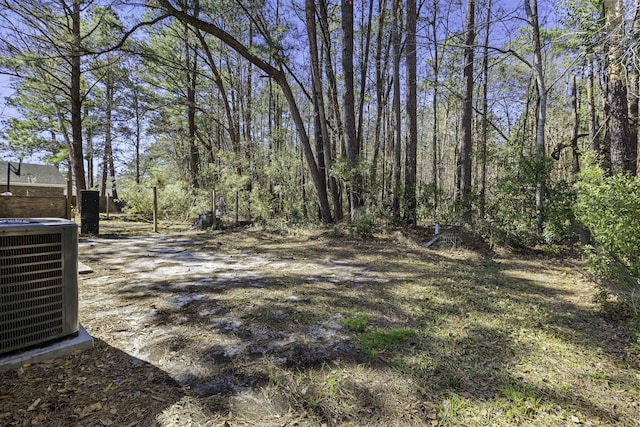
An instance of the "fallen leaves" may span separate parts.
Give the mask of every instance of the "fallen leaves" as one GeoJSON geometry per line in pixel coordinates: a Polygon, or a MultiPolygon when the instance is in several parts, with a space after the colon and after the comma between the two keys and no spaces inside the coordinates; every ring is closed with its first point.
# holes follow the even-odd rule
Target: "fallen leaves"
{"type": "Polygon", "coordinates": [[[74,413],[77,414],[79,419],[82,419],[95,412],[100,411],[104,408],[101,402],[96,402],[84,407],[79,407],[74,410],[74,413]]]}
{"type": "Polygon", "coordinates": [[[42,399],[38,398],[28,407],[27,411],[32,411],[36,409],[39,404],[40,404],[41,400],[42,399]]]}

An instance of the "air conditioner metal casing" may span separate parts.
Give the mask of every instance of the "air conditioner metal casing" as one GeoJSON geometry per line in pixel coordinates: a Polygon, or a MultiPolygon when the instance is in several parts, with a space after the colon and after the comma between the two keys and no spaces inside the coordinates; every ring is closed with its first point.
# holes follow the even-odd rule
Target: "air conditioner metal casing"
{"type": "Polygon", "coordinates": [[[78,248],[77,225],[73,222],[61,219],[37,218],[0,218],[0,355],[25,349],[60,339],[77,333],[79,329],[78,314],[78,288],[77,284],[78,264],[78,248]]]}

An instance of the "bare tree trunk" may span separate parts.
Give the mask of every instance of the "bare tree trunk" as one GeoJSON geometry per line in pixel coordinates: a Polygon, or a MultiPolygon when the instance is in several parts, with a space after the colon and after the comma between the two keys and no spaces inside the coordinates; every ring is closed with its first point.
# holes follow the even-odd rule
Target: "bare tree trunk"
{"type": "Polygon", "coordinates": [[[407,119],[408,123],[407,132],[407,143],[405,163],[404,204],[404,220],[407,225],[416,225],[417,221],[417,203],[416,196],[417,174],[417,92],[416,88],[417,80],[416,37],[416,27],[417,7],[416,0],[408,0],[407,5],[406,54],[406,64],[407,74],[406,91],[407,119]]]}
{"type": "Polygon", "coordinates": [[[305,183],[306,185],[305,175],[304,162],[304,158],[302,154],[302,150],[298,150],[300,151],[300,165],[301,185],[302,207],[302,212],[304,220],[308,219],[308,213],[306,199],[306,190],[305,183]]]}
{"type": "MultiPolygon", "coordinates": [[[[253,66],[249,61],[247,68],[246,102],[245,125],[245,138],[246,142],[245,153],[245,157],[248,163],[248,174],[250,179],[247,190],[250,195],[252,193],[255,176],[254,157],[253,136],[252,132],[253,124],[253,66]]],[[[253,23],[249,23],[248,45],[250,49],[253,47],[253,23]]],[[[303,205],[306,209],[305,201],[304,176],[305,171],[303,167],[301,167],[302,189],[302,195],[303,205]]],[[[251,197],[247,197],[247,205],[248,219],[251,220],[251,197]]]]}
{"type": "MultiPolygon", "coordinates": [[[[184,28],[184,39],[186,79],[187,110],[188,142],[190,161],[189,159],[190,171],[190,178],[192,188],[199,188],[199,165],[200,167],[199,151],[196,142],[196,126],[195,122],[196,114],[196,91],[197,67],[197,55],[193,52],[190,44],[189,29],[185,23],[184,28]]],[[[197,16],[197,12],[194,14],[197,16]]]]}
{"type": "Polygon", "coordinates": [[[572,171],[574,176],[580,172],[580,154],[578,144],[580,124],[578,110],[578,101],[577,90],[576,77],[574,74],[571,78],[571,95],[572,117],[572,124],[573,122],[571,144],[572,152],[572,171]]]}
{"type": "MultiPolygon", "coordinates": [[[[571,143],[572,153],[572,171],[574,179],[580,171],[580,154],[578,144],[580,126],[580,117],[578,107],[578,93],[575,74],[571,79],[571,94],[572,116],[572,124],[573,122],[571,143]]],[[[588,244],[591,238],[588,230],[579,223],[578,224],[573,218],[572,221],[579,237],[579,239],[582,245],[588,244]]]]}
{"type": "MultiPolygon", "coordinates": [[[[629,136],[628,140],[629,148],[628,152],[629,154],[628,165],[629,171],[633,176],[637,176],[638,146],[639,107],[640,95],[640,71],[637,64],[632,64],[628,69],[628,87],[629,131],[629,136]]],[[[635,12],[633,22],[633,34],[640,34],[640,0],[636,0],[634,6],[635,12]]]]}
{"type": "Polygon", "coordinates": [[[341,0],[343,41],[342,52],[342,64],[344,79],[343,106],[348,171],[350,180],[348,189],[351,219],[354,219],[356,213],[362,204],[362,177],[358,165],[360,151],[356,133],[357,133],[355,117],[355,95],[353,73],[353,59],[354,45],[353,36],[354,32],[353,15],[353,0],[341,0]]]}
{"type": "Polygon", "coordinates": [[[433,60],[434,84],[432,102],[433,122],[432,146],[433,150],[432,157],[432,176],[434,216],[434,222],[437,222],[437,213],[440,202],[439,198],[438,155],[438,111],[439,113],[438,103],[440,64],[437,22],[438,0],[433,0],[433,14],[431,22],[432,35],[433,39],[433,60]]]}
{"type": "MultiPolygon", "coordinates": [[[[334,70],[332,60],[332,46],[326,0],[320,0],[318,3],[318,14],[324,49],[324,67],[328,82],[328,97],[329,101],[328,110],[326,116],[327,123],[332,120],[335,131],[332,135],[327,128],[328,138],[323,145],[325,162],[330,171],[335,159],[335,155],[339,152],[335,142],[342,143],[343,135],[343,128],[338,99],[337,81],[334,70]]],[[[336,177],[329,173],[329,186],[332,196],[334,209],[333,209],[335,221],[341,221],[344,215],[341,191],[341,187],[336,177]]]]}
{"type": "MultiPolygon", "coordinates": [[[[538,20],[538,11],[537,0],[525,0],[525,7],[529,24],[531,28],[533,41],[533,69],[538,93],[536,135],[536,158],[539,163],[543,161],[545,153],[545,135],[546,121],[547,99],[547,90],[543,70],[539,23],[538,20]]],[[[545,182],[543,177],[538,176],[536,184],[536,218],[537,232],[540,237],[543,233],[544,215],[545,182]]]]}
{"type": "Polygon", "coordinates": [[[332,164],[331,146],[323,94],[322,75],[320,64],[317,37],[315,12],[315,8],[313,0],[305,0],[306,20],[307,34],[309,39],[313,92],[314,106],[317,117],[316,123],[318,128],[317,143],[321,143],[318,153],[319,169],[322,179],[326,181],[328,175],[329,186],[334,204],[334,217],[337,221],[342,218],[341,212],[336,208],[341,205],[337,202],[340,198],[335,178],[330,176],[332,164]]]}
{"type": "MultiPolygon", "coordinates": [[[[114,84],[111,70],[108,70],[105,80],[105,139],[103,153],[103,163],[101,187],[101,197],[107,197],[108,178],[112,169],[113,161],[112,136],[112,118],[114,103],[114,84]]],[[[112,180],[115,181],[114,175],[112,175],[112,180]]]]}
{"type": "Polygon", "coordinates": [[[628,121],[627,88],[624,81],[623,51],[622,36],[622,19],[623,9],[622,0],[604,0],[604,11],[608,44],[607,61],[607,93],[605,109],[606,117],[606,126],[605,143],[610,147],[611,157],[611,172],[622,172],[631,171],[631,166],[628,121]]]}
{"type": "MultiPolygon", "coordinates": [[[[363,146],[363,138],[362,134],[364,115],[364,106],[365,96],[367,92],[367,84],[366,86],[371,40],[371,33],[373,14],[373,0],[368,0],[369,5],[366,30],[360,33],[363,34],[364,41],[360,43],[365,45],[363,49],[361,45],[361,51],[364,52],[360,62],[360,90],[358,102],[357,132],[356,139],[357,140],[361,151],[363,146]]],[[[364,11],[364,4],[366,0],[362,0],[364,11]]]]}
{"type": "Polygon", "coordinates": [[[113,153],[112,151],[109,157],[109,169],[111,177],[111,183],[112,195],[113,199],[117,199],[118,198],[117,187],[116,172],[114,158],[113,153]]]}
{"type": "Polygon", "coordinates": [[[72,167],[75,177],[76,195],[80,197],[80,191],[86,189],[83,149],[82,126],[82,117],[81,110],[82,106],[81,85],[81,19],[80,15],[81,5],[81,0],[73,0],[71,17],[72,23],[72,29],[73,45],[71,55],[71,74],[70,78],[71,82],[70,86],[71,116],[72,142],[70,155],[72,167]]]}
{"type": "Polygon", "coordinates": [[[140,99],[140,94],[137,88],[134,83],[132,89],[133,99],[133,103],[135,119],[135,180],[136,184],[140,184],[141,180],[140,165],[140,155],[141,145],[142,127],[142,123],[140,99]]]}
{"type": "Polygon", "coordinates": [[[590,51],[587,57],[588,65],[588,71],[587,94],[588,101],[589,129],[590,142],[591,150],[601,157],[601,148],[599,130],[599,125],[597,117],[594,89],[595,82],[594,81],[594,55],[590,51]]]}
{"type": "Polygon", "coordinates": [[[401,166],[401,136],[400,87],[400,60],[401,56],[400,29],[400,20],[401,9],[399,3],[400,0],[392,0],[393,7],[392,26],[393,62],[393,81],[394,85],[392,113],[394,118],[392,122],[395,132],[393,155],[393,191],[392,210],[393,218],[397,220],[400,218],[401,166]]]}
{"type": "Polygon", "coordinates": [[[90,118],[89,108],[85,104],[84,109],[84,116],[89,122],[85,129],[86,135],[86,143],[87,179],[88,179],[87,184],[88,188],[94,188],[94,158],[93,135],[93,128],[92,121],[90,118]]]}
{"type": "Polygon", "coordinates": [[[465,92],[464,97],[462,120],[462,124],[463,136],[460,151],[460,179],[459,183],[460,187],[459,193],[461,205],[461,218],[464,223],[470,224],[472,219],[471,210],[472,156],[472,140],[473,86],[473,70],[474,54],[475,32],[475,0],[467,0],[466,31],[464,57],[464,70],[463,75],[465,92]]]}
{"type": "Polygon", "coordinates": [[[489,66],[489,43],[491,18],[492,0],[488,0],[487,5],[487,15],[485,25],[485,34],[484,38],[482,72],[483,87],[482,92],[482,117],[481,132],[482,134],[480,159],[481,163],[480,206],[480,218],[485,219],[486,203],[487,160],[488,126],[488,82],[489,74],[488,70],[489,66]]]}
{"type": "MultiPolygon", "coordinates": [[[[379,9],[378,28],[376,39],[375,67],[376,83],[376,112],[374,134],[374,152],[369,174],[371,188],[375,190],[378,186],[378,163],[381,147],[381,142],[385,140],[382,136],[383,114],[387,98],[385,95],[385,78],[383,77],[388,63],[390,44],[383,46],[384,26],[386,13],[385,0],[379,0],[378,7],[379,9]]],[[[383,165],[381,192],[380,200],[384,200],[384,160],[383,165]]]]}

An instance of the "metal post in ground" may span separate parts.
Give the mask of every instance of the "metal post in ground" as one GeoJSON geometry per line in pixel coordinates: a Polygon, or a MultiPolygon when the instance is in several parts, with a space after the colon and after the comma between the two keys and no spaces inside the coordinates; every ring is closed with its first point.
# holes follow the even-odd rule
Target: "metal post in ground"
{"type": "Polygon", "coordinates": [[[157,233],[158,231],[158,207],[157,192],[157,188],[155,185],[153,188],[153,214],[154,232],[157,233]]]}

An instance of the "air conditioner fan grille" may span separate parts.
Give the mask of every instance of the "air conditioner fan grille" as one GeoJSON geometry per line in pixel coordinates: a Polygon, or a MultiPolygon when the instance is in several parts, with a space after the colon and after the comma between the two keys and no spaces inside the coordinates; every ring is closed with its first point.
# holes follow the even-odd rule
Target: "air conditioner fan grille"
{"type": "Polygon", "coordinates": [[[63,332],[64,313],[63,298],[64,283],[63,278],[63,251],[62,236],[59,232],[0,236],[0,354],[19,349],[57,337],[63,332]]]}

